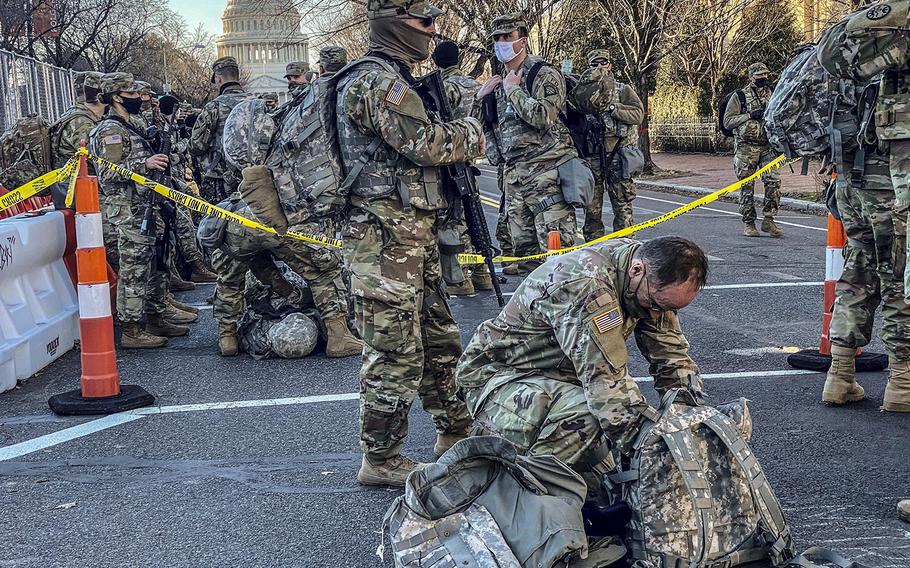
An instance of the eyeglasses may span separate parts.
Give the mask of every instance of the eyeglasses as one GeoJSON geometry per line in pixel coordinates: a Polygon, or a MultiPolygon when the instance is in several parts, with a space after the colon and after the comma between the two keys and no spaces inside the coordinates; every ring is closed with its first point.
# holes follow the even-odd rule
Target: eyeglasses
{"type": "Polygon", "coordinates": [[[590,63],[590,67],[593,68],[597,68],[597,67],[609,65],[610,63],[609,61],[601,60],[597,60],[590,63]]]}
{"type": "Polygon", "coordinates": [[[658,311],[662,312],[673,311],[670,309],[660,305],[657,300],[653,297],[650,284],[650,280],[649,276],[646,272],[643,276],[643,280],[645,281],[646,289],[646,296],[649,302],[649,306],[644,306],[649,310],[658,311]]]}

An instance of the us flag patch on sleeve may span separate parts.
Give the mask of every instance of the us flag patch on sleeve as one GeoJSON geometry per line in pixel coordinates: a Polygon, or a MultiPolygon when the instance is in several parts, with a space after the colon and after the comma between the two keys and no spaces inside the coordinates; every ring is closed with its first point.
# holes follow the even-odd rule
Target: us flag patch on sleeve
{"type": "Polygon", "coordinates": [[[408,85],[400,80],[396,80],[390,88],[385,99],[389,103],[396,106],[400,106],[409,89],[408,85]]]}
{"type": "Polygon", "coordinates": [[[619,307],[614,308],[606,311],[594,316],[592,320],[596,328],[599,333],[604,333],[621,325],[623,322],[619,307]]]}

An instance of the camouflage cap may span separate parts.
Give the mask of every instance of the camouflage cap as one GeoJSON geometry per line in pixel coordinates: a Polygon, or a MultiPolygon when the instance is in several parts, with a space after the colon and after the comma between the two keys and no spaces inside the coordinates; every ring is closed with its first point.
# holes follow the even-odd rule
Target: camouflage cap
{"type": "Polygon", "coordinates": [[[319,63],[325,67],[328,71],[339,70],[347,64],[347,53],[345,49],[339,46],[328,46],[321,49],[319,53],[319,63]]]}
{"type": "Polygon", "coordinates": [[[491,36],[504,35],[523,28],[527,30],[528,28],[527,24],[523,16],[517,12],[496,17],[492,20],[491,29],[492,27],[491,36]]]}
{"type": "Polygon", "coordinates": [[[610,62],[612,58],[610,52],[604,49],[599,49],[590,51],[587,56],[587,61],[589,65],[595,61],[600,60],[604,60],[610,62]]]}
{"type": "Polygon", "coordinates": [[[273,92],[269,92],[271,93],[265,93],[261,95],[260,95],[262,99],[267,100],[274,101],[278,102],[278,94],[273,92]]]}
{"type": "Polygon", "coordinates": [[[89,88],[97,90],[100,90],[103,76],[103,73],[91,71],[86,73],[83,81],[83,85],[85,88],[89,88]]]}
{"type": "Polygon", "coordinates": [[[748,70],[749,75],[769,74],[770,71],[766,64],[762,62],[757,62],[749,65],[748,70]]]}
{"type": "Polygon", "coordinates": [[[77,91],[82,89],[84,85],[88,72],[74,72],[72,78],[73,76],[73,86],[77,91]]]}
{"type": "Polygon", "coordinates": [[[286,73],[284,76],[286,79],[290,76],[295,76],[304,74],[309,68],[308,63],[301,61],[294,61],[296,62],[291,62],[286,65],[286,73]]]}
{"type": "Polygon", "coordinates": [[[142,81],[135,81],[138,91],[142,95],[148,95],[150,96],[154,94],[151,86],[148,82],[142,81]]]}
{"type": "Polygon", "coordinates": [[[101,94],[115,94],[119,92],[137,92],[138,88],[131,74],[122,72],[116,72],[103,75],[101,82],[101,94]]]}
{"type": "Polygon", "coordinates": [[[373,19],[406,14],[418,18],[436,18],[443,15],[444,11],[438,7],[428,2],[421,0],[368,0],[367,4],[368,18],[373,19]]]}
{"type": "Polygon", "coordinates": [[[239,67],[236,58],[229,56],[216,59],[211,65],[212,73],[211,82],[214,82],[215,74],[223,70],[232,68],[239,73],[239,67]]]}

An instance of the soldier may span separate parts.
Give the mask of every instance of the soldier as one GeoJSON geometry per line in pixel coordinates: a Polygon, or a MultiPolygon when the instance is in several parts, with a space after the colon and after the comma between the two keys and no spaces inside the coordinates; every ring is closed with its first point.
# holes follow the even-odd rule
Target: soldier
{"type": "Polygon", "coordinates": [[[261,94],[261,98],[266,101],[266,108],[269,112],[273,111],[277,108],[278,104],[278,97],[277,93],[266,93],[262,95],[261,94]]]}
{"type": "Polygon", "coordinates": [[[675,312],[691,303],[705,284],[708,270],[707,257],[696,244],[678,237],[662,237],[642,243],[627,239],[607,241],[551,259],[526,277],[499,316],[481,324],[458,363],[457,382],[475,422],[475,434],[496,434],[510,440],[522,453],[552,455],[581,470],[599,460],[593,459],[604,442],[624,453],[628,453],[643,417],[653,413],[628,371],[627,337],[634,334],[639,349],[648,361],[659,394],[671,388],[687,388],[700,398],[703,386],[698,367],[688,355],[688,345],[675,312]]]}
{"type": "Polygon", "coordinates": [[[163,119],[158,109],[156,94],[154,92],[150,84],[144,81],[135,81],[140,88],[139,93],[142,101],[141,114],[149,126],[154,126],[160,129],[163,128],[163,119]]]}
{"type": "MultiPolygon", "coordinates": [[[[516,256],[532,255],[547,250],[548,232],[559,230],[563,246],[573,246],[577,231],[574,208],[564,201],[557,167],[578,156],[568,132],[558,117],[565,108],[567,95],[564,77],[557,68],[544,63],[541,58],[529,55],[528,26],[519,14],[496,17],[492,23],[496,54],[508,71],[506,77],[495,75],[486,81],[476,95],[474,116],[482,116],[482,98],[494,93],[496,102],[496,118],[484,117],[485,123],[492,124],[491,146],[495,144],[496,163],[501,159],[505,165],[505,199],[510,232],[516,256]]],[[[518,274],[531,269],[539,263],[532,261],[506,267],[504,273],[518,274]]]]}
{"type": "MultiPolygon", "coordinates": [[[[474,98],[481,85],[477,80],[466,75],[459,67],[460,50],[457,44],[451,41],[439,42],[433,54],[433,60],[442,73],[446,97],[456,119],[471,116],[474,98]]],[[[477,290],[493,290],[493,284],[489,270],[485,264],[462,266],[463,283],[448,285],[448,291],[451,296],[472,295],[477,290]]],[[[464,219],[453,219],[457,226],[465,252],[474,253],[467,230],[464,219]]]]}
{"type": "Polygon", "coordinates": [[[240,72],[236,60],[232,57],[222,57],[213,62],[211,82],[219,89],[219,94],[214,100],[207,103],[195,121],[188,148],[192,155],[201,158],[201,167],[204,175],[201,190],[203,197],[212,203],[218,203],[236,191],[240,180],[240,174],[227,164],[223,154],[222,139],[225,120],[232,109],[243,100],[252,96],[244,92],[239,82],[240,72]]]}
{"type": "Polygon", "coordinates": [[[83,71],[79,72],[73,72],[72,77],[75,96],[75,103],[80,103],[85,102],[84,86],[85,78],[89,72],[83,71]]]}
{"type": "MultiPolygon", "coordinates": [[[[752,63],[748,68],[750,83],[748,87],[737,91],[730,97],[724,112],[724,127],[734,132],[734,170],[739,180],[749,177],[776,157],[769,144],[763,121],[765,109],[772,93],[772,89],[768,81],[769,70],[765,63],[752,63]],[[741,104],[740,93],[746,104],[741,104]]],[[[765,215],[760,229],[774,237],[783,237],[783,232],[774,221],[780,203],[780,181],[777,171],[770,171],[761,176],[765,191],[763,214],[765,215]]],[[[743,235],[750,237],[761,236],[755,226],[756,216],[754,200],[754,181],[744,185],[740,190],[740,210],[744,226],[743,235]]]]}
{"type": "Polygon", "coordinates": [[[595,180],[594,195],[586,210],[583,231],[585,240],[589,241],[604,236],[605,230],[603,220],[603,200],[605,187],[610,200],[613,216],[613,231],[633,225],[633,201],[635,197],[635,188],[632,176],[640,172],[634,170],[644,161],[631,165],[635,157],[640,156],[638,148],[638,128],[644,117],[644,107],[639,97],[631,86],[614,80],[612,76],[612,65],[608,50],[595,50],[588,54],[589,69],[585,75],[597,77],[598,87],[612,89],[612,93],[606,98],[609,102],[596,112],[603,129],[602,154],[589,159],[595,180]]]}
{"type": "Polygon", "coordinates": [[[328,46],[321,49],[319,55],[319,79],[325,79],[329,78],[342,69],[346,65],[348,60],[346,50],[339,46],[328,46]]]}
{"type": "MultiPolygon", "coordinates": [[[[122,348],[153,348],[165,346],[168,337],[187,335],[188,328],[173,322],[192,322],[196,316],[167,305],[167,274],[156,257],[154,234],[144,235],[140,230],[148,200],[148,189],[107,168],[98,168],[99,185],[106,205],[107,220],[118,230],[119,280],[117,292],[117,312],[123,328],[121,343],[122,348]],[[144,314],[147,318],[146,330],[139,323],[144,314]]],[[[102,101],[109,106],[106,115],[90,134],[91,153],[146,177],[165,169],[168,163],[168,156],[154,153],[146,134],[146,126],[140,115],[141,99],[132,76],[126,73],[114,73],[103,76],[101,90],[102,101]]],[[[155,223],[159,231],[163,225],[159,211],[154,211],[155,223]]]]}
{"type": "Polygon", "coordinates": [[[287,63],[285,78],[288,82],[288,90],[293,91],[298,87],[308,84],[304,74],[308,71],[309,66],[306,62],[298,61],[287,63]]]}
{"type": "Polygon", "coordinates": [[[105,106],[99,99],[102,74],[95,72],[86,72],[81,75],[83,85],[78,98],[82,101],[76,103],[55,123],[50,127],[50,133],[53,168],[59,168],[72,158],[83,142],[87,143],[90,132],[101,119],[104,114],[105,106]]]}
{"type": "Polygon", "coordinates": [[[358,328],[365,344],[361,371],[360,418],[361,446],[365,454],[357,477],[361,484],[403,486],[407,475],[417,464],[400,454],[408,427],[408,410],[419,393],[424,408],[432,415],[438,432],[435,453],[440,454],[465,435],[471,423],[463,403],[455,395],[454,364],[461,351],[461,340],[449,307],[440,268],[436,231],[439,213],[447,206],[440,192],[438,166],[471,160],[483,154],[483,130],[476,119],[466,118],[447,123],[432,122],[411,83],[414,65],[429,58],[436,18],[444,13],[437,7],[420,0],[370,0],[367,4],[371,43],[371,54],[359,60],[338,86],[337,126],[344,171],[360,170],[350,190],[349,209],[343,230],[344,256],[351,273],[351,291],[358,328]]]}

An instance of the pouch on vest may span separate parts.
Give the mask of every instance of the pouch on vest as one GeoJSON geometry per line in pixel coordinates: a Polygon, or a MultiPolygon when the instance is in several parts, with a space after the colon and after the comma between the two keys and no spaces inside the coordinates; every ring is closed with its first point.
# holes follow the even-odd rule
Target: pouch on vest
{"type": "MultiPolygon", "coordinates": [[[[229,221],[225,218],[218,216],[205,216],[199,223],[197,230],[197,238],[200,244],[205,250],[210,251],[219,248],[224,241],[229,221]]],[[[217,204],[217,206],[221,208],[235,213],[241,202],[238,200],[232,200],[228,199],[217,204]]]]}
{"type": "Polygon", "coordinates": [[[581,158],[575,157],[558,167],[558,175],[563,198],[565,202],[576,208],[584,208],[593,200],[594,176],[587,164],[581,158]]]}
{"type": "Polygon", "coordinates": [[[629,145],[619,149],[619,155],[621,162],[623,179],[630,179],[639,174],[643,171],[645,162],[643,153],[637,145],[629,145]]]}
{"type": "Polygon", "coordinates": [[[284,235],[290,226],[283,210],[269,169],[265,166],[258,166],[252,166],[242,169],[243,179],[239,186],[239,190],[244,200],[249,206],[259,222],[276,230],[279,235],[284,235]]]}
{"type": "Polygon", "coordinates": [[[458,262],[457,255],[463,252],[465,248],[461,241],[458,226],[453,224],[447,224],[440,228],[438,232],[438,236],[440,255],[440,262],[443,279],[447,285],[457,285],[462,284],[465,280],[463,270],[458,262]]]}

